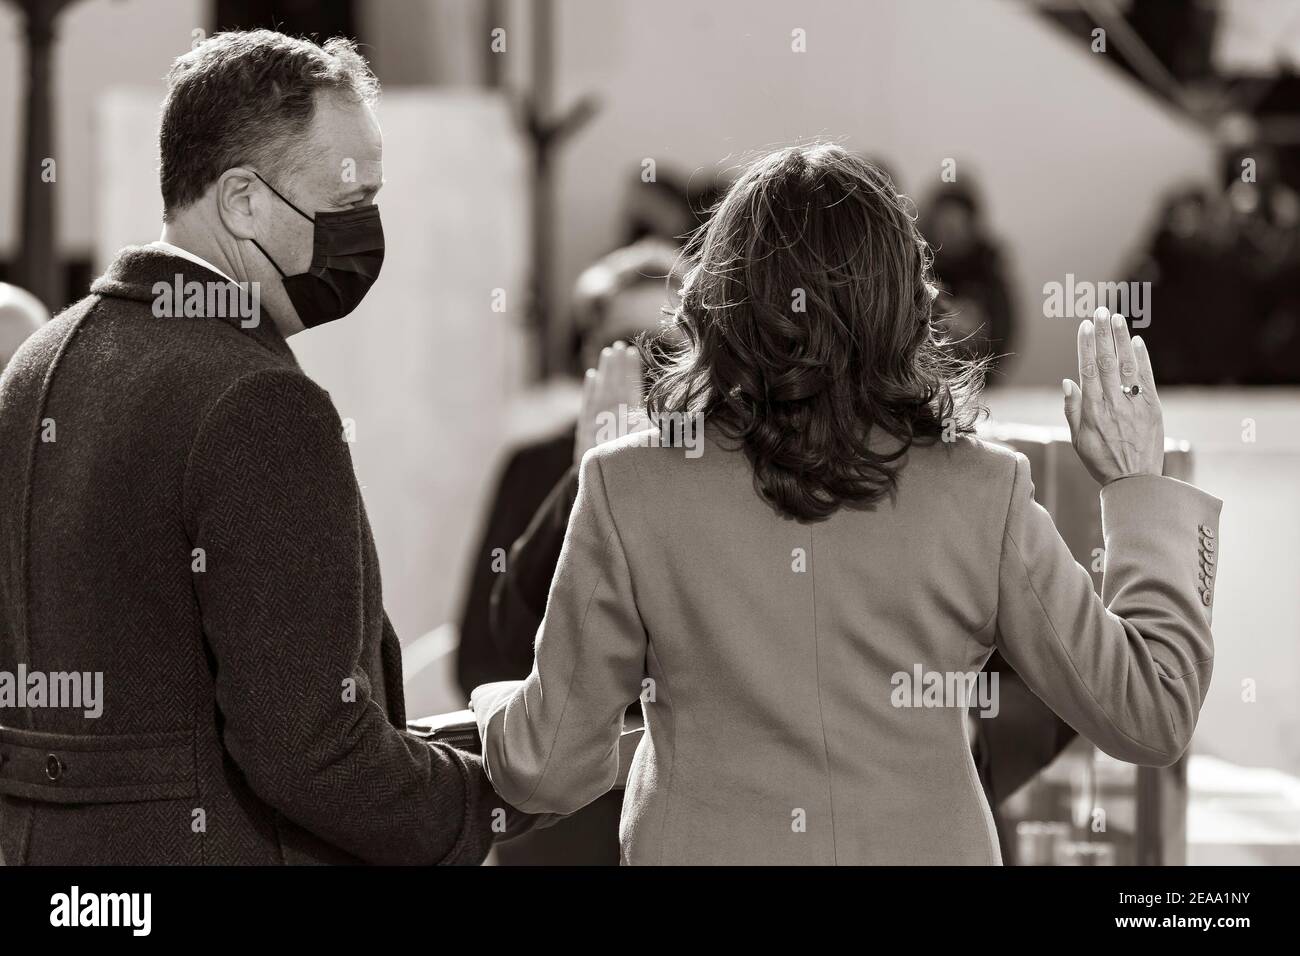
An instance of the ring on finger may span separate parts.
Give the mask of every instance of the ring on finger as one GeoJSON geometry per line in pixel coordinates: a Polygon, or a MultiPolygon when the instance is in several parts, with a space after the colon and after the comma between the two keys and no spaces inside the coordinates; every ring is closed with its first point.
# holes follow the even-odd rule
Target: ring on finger
{"type": "Polygon", "coordinates": [[[1142,384],[1138,383],[1131,384],[1122,386],[1122,392],[1130,398],[1134,398],[1143,393],[1144,389],[1142,384]]]}

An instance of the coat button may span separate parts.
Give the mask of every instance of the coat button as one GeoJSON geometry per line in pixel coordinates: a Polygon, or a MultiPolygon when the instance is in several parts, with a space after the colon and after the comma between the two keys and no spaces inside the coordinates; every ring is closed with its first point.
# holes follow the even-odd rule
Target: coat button
{"type": "Polygon", "coordinates": [[[64,765],[58,756],[54,754],[50,754],[47,758],[46,765],[46,775],[52,781],[56,781],[60,779],[64,771],[64,765]]]}
{"type": "Polygon", "coordinates": [[[1216,549],[1215,544],[1213,540],[1206,539],[1202,541],[1201,547],[1204,552],[1213,553],[1216,549]]]}
{"type": "Polygon", "coordinates": [[[1203,552],[1201,556],[1202,562],[1211,566],[1216,563],[1216,558],[1213,553],[1203,552]]]}
{"type": "Polygon", "coordinates": [[[1211,591],[1207,588],[1201,592],[1202,603],[1206,606],[1210,606],[1212,598],[1211,591]]]}
{"type": "Polygon", "coordinates": [[[1213,539],[1215,536],[1213,529],[1207,525],[1203,524],[1198,528],[1203,536],[1209,539],[1213,539]]]}

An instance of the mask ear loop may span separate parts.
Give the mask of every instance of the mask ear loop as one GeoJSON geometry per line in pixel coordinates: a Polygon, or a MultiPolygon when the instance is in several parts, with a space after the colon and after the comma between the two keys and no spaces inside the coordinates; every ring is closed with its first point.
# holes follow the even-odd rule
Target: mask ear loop
{"type": "MultiPolygon", "coordinates": [[[[315,219],[305,213],[285,197],[268,182],[255,170],[251,170],[257,178],[283,202],[308,221],[314,223],[315,219]]],[[[288,278],[287,274],[280,268],[278,264],[260,244],[256,239],[250,237],[250,240],[273,266],[282,278],[288,278]]]]}
{"type": "Polygon", "coordinates": [[[315,218],[305,213],[285,197],[268,182],[255,170],[251,170],[257,178],[273,192],[277,197],[301,216],[309,221],[315,223],[315,218]]]}
{"type": "Polygon", "coordinates": [[[289,276],[280,268],[276,262],[254,237],[249,239],[263,255],[273,266],[283,280],[289,276]]]}

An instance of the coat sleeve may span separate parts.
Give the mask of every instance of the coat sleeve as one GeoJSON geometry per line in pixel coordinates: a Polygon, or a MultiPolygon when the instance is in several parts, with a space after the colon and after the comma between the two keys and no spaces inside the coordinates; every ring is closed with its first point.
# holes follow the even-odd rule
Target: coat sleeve
{"type": "Polygon", "coordinates": [[[648,640],[633,595],[631,573],[608,497],[598,449],[583,458],[576,499],[538,635],[533,670],[517,689],[475,694],[474,703],[488,776],[503,798],[526,813],[572,813],[608,791],[615,783],[619,766],[619,742],[625,710],[639,698],[648,640]]]}
{"type": "Polygon", "coordinates": [[[1213,658],[1210,608],[1217,565],[1219,500],[1182,481],[1158,476],[1135,476],[1112,481],[1101,490],[1105,566],[1101,596],[1096,595],[1090,575],[1077,564],[1046,511],[1034,501],[1028,461],[1018,454],[1000,559],[996,644],[1028,686],[1071,726],[1111,756],[1137,764],[1163,766],[1176,762],[1190,742],[1210,681],[1213,658]]]}
{"type": "Polygon", "coordinates": [[[489,849],[494,798],[477,758],[441,745],[429,745],[393,725],[374,698],[362,654],[367,611],[363,598],[363,508],[340,420],[327,394],[298,371],[270,370],[249,374],[231,386],[207,413],[192,448],[186,474],[184,512],[192,547],[202,550],[202,569],[195,568],[194,583],[214,672],[223,744],[255,793],[288,819],[365,861],[377,863],[479,863],[489,849]]]}

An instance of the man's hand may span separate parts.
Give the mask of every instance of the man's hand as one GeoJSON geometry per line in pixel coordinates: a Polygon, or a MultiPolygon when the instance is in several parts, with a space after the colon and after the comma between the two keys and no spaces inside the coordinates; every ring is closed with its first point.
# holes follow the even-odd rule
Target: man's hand
{"type": "Polygon", "coordinates": [[[588,369],[583,386],[582,406],[576,429],[574,462],[578,463],[589,449],[603,441],[620,436],[602,433],[602,415],[612,415],[615,422],[624,420],[633,409],[639,409],[642,402],[642,361],[637,350],[620,341],[602,350],[598,369],[588,369]],[[620,415],[620,405],[627,411],[620,415]]]}
{"type": "Polygon", "coordinates": [[[1082,321],[1078,335],[1078,363],[1081,386],[1064,379],[1065,411],[1075,449],[1090,474],[1103,485],[1122,477],[1146,474],[1160,476],[1163,471],[1164,440],[1163,419],[1148,351],[1140,337],[1131,340],[1123,315],[1110,316],[1105,308],[1097,309],[1094,321],[1082,321]]]}

